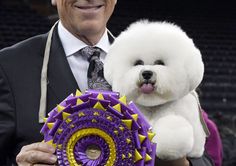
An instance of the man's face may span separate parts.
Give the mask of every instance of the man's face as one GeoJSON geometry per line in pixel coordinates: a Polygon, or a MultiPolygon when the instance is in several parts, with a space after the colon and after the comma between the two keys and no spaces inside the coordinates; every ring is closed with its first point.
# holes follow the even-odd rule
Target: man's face
{"type": "Polygon", "coordinates": [[[100,36],[104,32],[107,22],[111,15],[114,9],[117,0],[56,0],[54,1],[54,5],[58,6],[57,7],[59,16],[61,20],[63,25],[73,34],[78,37],[91,36],[100,34],[100,36]]]}

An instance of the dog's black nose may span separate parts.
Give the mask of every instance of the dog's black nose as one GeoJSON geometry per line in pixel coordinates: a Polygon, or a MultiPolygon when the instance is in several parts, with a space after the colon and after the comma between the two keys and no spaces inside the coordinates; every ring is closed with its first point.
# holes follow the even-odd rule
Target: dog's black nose
{"type": "Polygon", "coordinates": [[[143,71],[142,74],[143,78],[147,80],[148,80],[153,76],[153,72],[149,70],[145,70],[147,71],[143,71]]]}

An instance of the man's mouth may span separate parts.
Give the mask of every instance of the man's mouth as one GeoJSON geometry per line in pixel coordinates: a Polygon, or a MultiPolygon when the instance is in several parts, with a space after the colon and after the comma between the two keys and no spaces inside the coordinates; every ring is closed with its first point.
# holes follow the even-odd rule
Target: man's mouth
{"type": "Polygon", "coordinates": [[[101,8],[105,5],[76,5],[77,8],[84,11],[93,11],[101,8]]]}

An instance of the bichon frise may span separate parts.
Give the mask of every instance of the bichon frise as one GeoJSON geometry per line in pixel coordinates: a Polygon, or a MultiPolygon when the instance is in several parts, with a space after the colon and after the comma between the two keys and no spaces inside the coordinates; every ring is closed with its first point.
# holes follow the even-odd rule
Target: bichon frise
{"type": "Polygon", "coordinates": [[[107,55],[104,65],[104,75],[108,82],[112,85],[112,89],[119,92],[123,95],[126,95],[128,100],[134,101],[139,107],[150,123],[153,131],[157,134],[154,140],[157,144],[157,148],[156,155],[162,159],[177,159],[184,156],[195,157],[199,157],[203,154],[206,135],[201,122],[198,101],[194,90],[200,83],[203,77],[204,69],[200,51],[195,46],[192,40],[177,26],[170,23],[162,22],[149,22],[146,20],[134,23],[126,30],[120,34],[112,45],[107,55]]]}

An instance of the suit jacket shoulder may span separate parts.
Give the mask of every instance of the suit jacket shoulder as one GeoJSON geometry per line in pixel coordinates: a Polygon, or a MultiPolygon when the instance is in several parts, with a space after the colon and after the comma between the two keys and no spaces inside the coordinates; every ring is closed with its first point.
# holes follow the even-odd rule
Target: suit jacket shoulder
{"type": "Polygon", "coordinates": [[[39,35],[25,40],[18,43],[9,47],[3,48],[5,49],[0,50],[0,57],[2,64],[4,59],[13,58],[12,55],[14,58],[18,58],[14,56],[17,56],[20,58],[25,55],[30,55],[33,51],[35,55],[35,52],[39,53],[38,52],[40,51],[41,53],[43,49],[44,50],[47,37],[47,34],[42,34],[44,35],[39,35]],[[23,53],[27,53],[28,54],[23,54],[23,53]]]}

